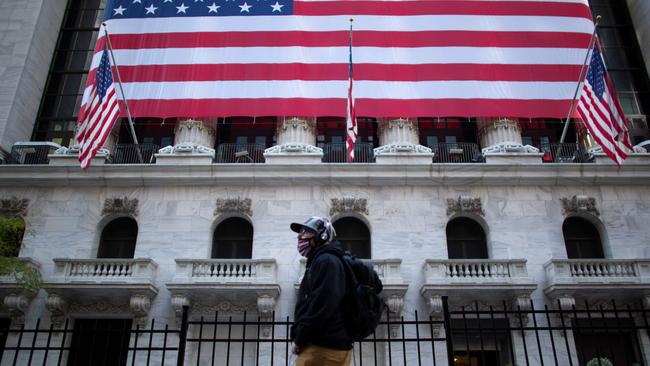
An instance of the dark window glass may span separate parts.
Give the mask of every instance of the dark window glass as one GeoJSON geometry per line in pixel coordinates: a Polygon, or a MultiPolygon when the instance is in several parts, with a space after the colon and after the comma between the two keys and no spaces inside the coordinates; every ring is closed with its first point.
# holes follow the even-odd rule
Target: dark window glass
{"type": "Polygon", "coordinates": [[[69,145],[71,140],[74,136],[76,121],[86,81],[86,76],[89,70],[94,46],[102,16],[105,0],[69,0],[63,20],[42,98],[33,134],[33,140],[50,141],[64,145],[69,145]]]}
{"type": "Polygon", "coordinates": [[[113,365],[117,366],[126,365],[130,338],[130,331],[132,324],[132,319],[75,319],[67,366],[96,365],[113,365]]]}
{"type": "Polygon", "coordinates": [[[432,147],[436,146],[438,142],[452,143],[459,142],[477,143],[477,124],[475,119],[461,118],[418,118],[419,136],[421,145],[432,147]]]}
{"type": "Polygon", "coordinates": [[[603,358],[607,359],[614,365],[641,365],[642,359],[637,336],[635,331],[631,329],[634,327],[634,322],[628,318],[618,319],[595,319],[573,319],[574,335],[575,342],[578,359],[580,365],[585,365],[594,358],[599,358],[604,365],[603,358]]]}
{"type": "Polygon", "coordinates": [[[133,218],[123,217],[111,221],[102,231],[97,258],[134,258],[135,249],[138,231],[137,223],[133,218]]]}
{"type": "Polygon", "coordinates": [[[482,227],[475,221],[468,218],[460,217],[452,220],[448,223],[446,229],[448,253],[449,259],[481,259],[488,258],[486,238],[482,227]]]}
{"type": "Polygon", "coordinates": [[[506,319],[451,319],[453,350],[453,365],[464,366],[477,366],[508,365],[512,364],[512,354],[510,338],[507,330],[509,326],[506,319]]]}
{"type": "Polygon", "coordinates": [[[585,219],[577,217],[572,217],[565,220],[563,224],[563,232],[568,258],[572,259],[587,258],[604,258],[604,255],[602,246],[600,236],[595,226],[585,219]]]}
{"type": "Polygon", "coordinates": [[[341,242],[344,247],[354,255],[360,258],[367,259],[371,259],[371,250],[370,246],[371,242],[370,231],[364,222],[356,218],[350,217],[347,217],[336,220],[333,224],[334,228],[336,231],[336,238],[341,242]]]}
{"type": "Polygon", "coordinates": [[[240,218],[228,218],[218,225],[214,232],[212,252],[212,258],[239,259],[252,259],[253,226],[247,220],[240,218]]]}

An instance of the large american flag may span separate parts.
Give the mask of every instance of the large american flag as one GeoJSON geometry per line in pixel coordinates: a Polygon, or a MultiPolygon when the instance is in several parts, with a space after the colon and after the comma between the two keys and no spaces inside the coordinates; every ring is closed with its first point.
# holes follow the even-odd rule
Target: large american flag
{"type": "Polygon", "coordinates": [[[76,139],[79,145],[79,159],[81,168],[86,169],[89,167],[92,159],[103,145],[120,113],[113,81],[111,66],[106,47],[103,47],[103,50],[99,53],[100,59],[99,65],[92,77],[88,77],[88,98],[81,108],[78,119],[79,126],[77,130],[76,139]]]}
{"type": "Polygon", "coordinates": [[[616,97],[614,88],[607,74],[604,62],[598,46],[595,45],[592,52],[588,70],[577,106],[578,111],[594,139],[602,148],[605,153],[620,167],[622,162],[632,150],[627,127],[627,123],[621,105],[616,97]]]}
{"type": "MultiPolygon", "coordinates": [[[[590,10],[586,0],[411,0],[108,0],[105,17],[131,111],[134,116],[166,117],[282,116],[346,116],[349,18],[354,17],[355,97],[357,116],[373,117],[460,116],[566,117],[593,29],[590,10]]],[[[91,67],[96,73],[105,41],[102,30],[91,67]]]]}

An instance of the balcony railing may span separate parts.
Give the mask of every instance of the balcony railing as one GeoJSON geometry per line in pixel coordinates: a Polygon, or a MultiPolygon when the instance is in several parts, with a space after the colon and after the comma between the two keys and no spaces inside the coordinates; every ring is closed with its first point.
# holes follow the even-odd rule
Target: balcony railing
{"type": "MultiPolygon", "coordinates": [[[[323,154],[322,163],[346,163],[347,161],[346,143],[328,143],[323,145],[323,154]]],[[[373,143],[356,143],[354,151],[355,156],[354,157],[353,163],[374,163],[375,159],[373,151],[373,143]]]]}
{"type": "Polygon", "coordinates": [[[425,275],[425,283],[429,284],[436,283],[459,282],[465,281],[470,282],[515,282],[527,279],[526,260],[520,259],[503,260],[487,259],[453,259],[449,260],[426,260],[424,269],[425,275]]]}
{"type": "Polygon", "coordinates": [[[545,264],[545,268],[549,284],[556,284],[563,283],[567,284],[591,282],[604,283],[619,283],[623,282],[628,283],[650,283],[650,260],[630,260],[608,259],[569,259],[567,260],[553,260],[545,264]]]}
{"type": "Polygon", "coordinates": [[[276,263],[274,259],[176,259],[176,271],[173,282],[178,283],[253,283],[268,284],[276,282],[276,263]]]}
{"type": "Polygon", "coordinates": [[[155,162],[154,154],[159,150],[159,146],[155,144],[145,143],[143,144],[118,144],[115,148],[115,150],[111,157],[110,162],[112,164],[151,164],[155,162]]]}
{"type": "Polygon", "coordinates": [[[434,154],[433,163],[479,163],[486,162],[482,155],[478,144],[472,143],[458,142],[460,143],[439,143],[433,146],[429,146],[434,154]]]}
{"type": "Polygon", "coordinates": [[[55,267],[55,278],[60,282],[70,283],[71,282],[90,282],[113,283],[154,283],[157,268],[157,264],[152,260],[143,258],[129,259],[62,259],[58,258],[54,259],[55,267]]]}
{"type": "Polygon", "coordinates": [[[26,165],[49,164],[49,160],[48,155],[53,153],[62,146],[52,142],[32,141],[27,142],[16,142],[12,147],[10,155],[5,162],[7,164],[22,164],[26,165]]]}
{"type": "Polygon", "coordinates": [[[540,151],[544,154],[541,161],[548,163],[589,163],[594,161],[588,153],[582,144],[574,143],[551,143],[540,148],[540,151]]]}
{"type": "Polygon", "coordinates": [[[218,145],[215,158],[215,163],[264,163],[265,161],[263,154],[266,147],[265,144],[253,143],[223,143],[218,145]]]}

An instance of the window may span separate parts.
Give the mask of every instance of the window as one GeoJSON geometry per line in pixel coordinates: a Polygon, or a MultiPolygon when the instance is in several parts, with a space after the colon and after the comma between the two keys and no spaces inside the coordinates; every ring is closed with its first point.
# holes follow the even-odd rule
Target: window
{"type": "Polygon", "coordinates": [[[363,259],[371,259],[371,251],[370,247],[371,241],[370,232],[365,223],[358,219],[353,217],[345,217],[335,221],[333,225],[336,232],[336,238],[341,242],[345,249],[349,251],[356,256],[363,259]]]}
{"type": "Polygon", "coordinates": [[[248,259],[252,258],[253,227],[248,221],[242,218],[233,217],[225,220],[220,223],[214,231],[212,251],[211,258],[233,259],[248,259]]]}
{"type": "Polygon", "coordinates": [[[595,226],[585,219],[577,217],[573,217],[565,219],[563,226],[563,232],[568,259],[593,258],[604,258],[603,250],[599,233],[595,226]]]}
{"type": "Polygon", "coordinates": [[[86,365],[126,365],[130,338],[130,331],[132,324],[132,319],[75,319],[67,366],[86,365]]]}
{"type": "Polygon", "coordinates": [[[475,119],[461,118],[418,118],[419,138],[419,144],[430,147],[436,146],[439,142],[452,143],[450,144],[465,142],[477,142],[477,124],[475,119]]]}
{"type": "Polygon", "coordinates": [[[103,230],[101,236],[97,258],[134,258],[135,249],[138,231],[137,223],[134,219],[126,217],[121,217],[110,222],[103,230]]]}
{"type": "Polygon", "coordinates": [[[574,336],[577,354],[580,365],[584,365],[595,358],[606,358],[614,365],[641,365],[642,358],[639,348],[639,343],[637,338],[633,320],[626,318],[616,318],[618,319],[607,318],[583,319],[572,319],[574,329],[574,336]]]}
{"type": "Polygon", "coordinates": [[[449,259],[484,259],[488,258],[486,237],[483,229],[479,223],[471,219],[463,217],[452,219],[448,224],[446,230],[448,254],[449,259]]]}
{"type": "Polygon", "coordinates": [[[510,337],[508,329],[507,319],[451,319],[453,350],[453,365],[467,366],[507,365],[512,363],[512,353],[510,337]]]}

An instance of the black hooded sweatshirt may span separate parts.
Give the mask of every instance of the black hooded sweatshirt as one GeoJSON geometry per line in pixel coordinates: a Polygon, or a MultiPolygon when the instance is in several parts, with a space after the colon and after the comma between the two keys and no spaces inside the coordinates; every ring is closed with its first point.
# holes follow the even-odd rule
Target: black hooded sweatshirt
{"type": "Polygon", "coordinates": [[[294,323],[291,328],[291,339],[300,347],[310,344],[337,350],[348,350],[352,348],[352,340],[346,329],[343,314],[345,296],[347,292],[345,270],[340,258],[335,253],[343,254],[343,249],[339,241],[335,240],[329,244],[321,246],[312,251],[308,257],[306,271],[300,286],[294,314],[294,323]]]}

